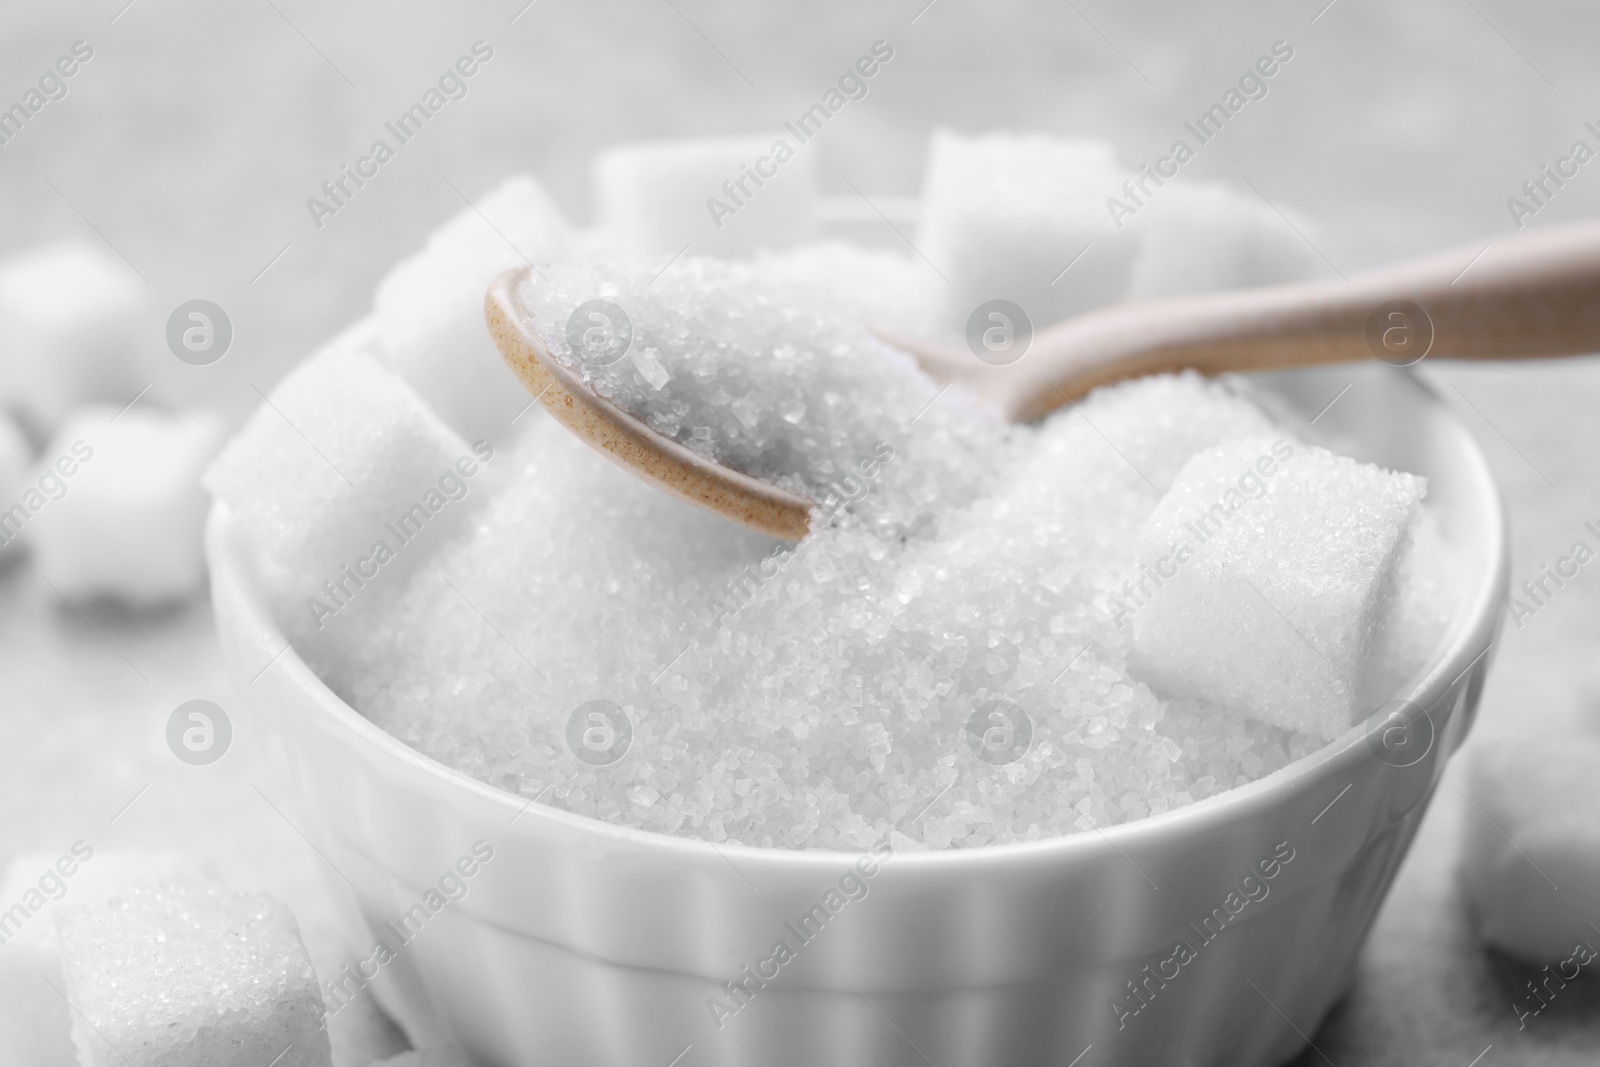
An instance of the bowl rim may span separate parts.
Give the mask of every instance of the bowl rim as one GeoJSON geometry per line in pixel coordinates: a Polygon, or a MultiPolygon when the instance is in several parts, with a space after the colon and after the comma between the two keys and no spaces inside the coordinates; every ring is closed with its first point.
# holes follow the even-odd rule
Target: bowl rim
{"type": "MultiPolygon", "coordinates": [[[[719,842],[617,824],[540,803],[499,788],[439,762],[384,730],[331,690],[289,642],[250,579],[253,569],[245,564],[230,510],[222,500],[214,500],[207,520],[206,550],[218,595],[235,588],[250,634],[283,649],[261,670],[282,669],[343,739],[398,773],[417,772],[435,795],[445,792],[500,808],[508,817],[507,830],[522,836],[515,823],[530,818],[595,842],[693,863],[742,861],[737,869],[774,874],[813,871],[837,873],[870,851],[751,845],[730,839],[719,842]]],[[[1188,837],[1200,829],[1252,817],[1376,757],[1367,744],[1370,716],[1336,739],[1250,783],[1229,788],[1177,809],[1089,831],[971,847],[893,851],[895,868],[961,871],[1067,861],[1105,850],[1145,844],[1148,838],[1188,837]]],[[[1507,510],[1481,447],[1433,385],[1409,369],[1393,375],[1397,386],[1419,390],[1422,403],[1436,407],[1464,462],[1463,479],[1483,523],[1486,561],[1469,596],[1464,596],[1443,639],[1429,660],[1391,699],[1410,700],[1431,714],[1496,644],[1500,605],[1509,577],[1507,510]]]]}

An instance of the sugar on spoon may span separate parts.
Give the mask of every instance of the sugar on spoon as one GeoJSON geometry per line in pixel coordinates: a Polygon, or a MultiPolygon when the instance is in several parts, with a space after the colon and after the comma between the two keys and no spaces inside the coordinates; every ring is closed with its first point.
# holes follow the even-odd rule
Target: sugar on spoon
{"type": "MultiPolygon", "coordinates": [[[[1423,359],[1511,360],[1577,355],[1600,351],[1600,222],[1547,228],[1495,243],[1487,249],[1464,249],[1406,262],[1339,281],[1315,282],[1108,306],[1031,333],[1025,324],[1006,319],[1003,344],[964,348],[879,332],[883,339],[909,352],[937,383],[957,383],[1014,422],[1035,421],[1103,384],[1192,368],[1208,375],[1380,359],[1401,367],[1423,359]]],[[[792,542],[805,534],[813,502],[708,458],[664,435],[590,388],[578,371],[557,359],[520,294],[535,281],[526,267],[503,274],[487,291],[486,310],[490,333],[506,361],[532,395],[572,432],[615,462],[664,489],[752,529],[792,542]]]]}

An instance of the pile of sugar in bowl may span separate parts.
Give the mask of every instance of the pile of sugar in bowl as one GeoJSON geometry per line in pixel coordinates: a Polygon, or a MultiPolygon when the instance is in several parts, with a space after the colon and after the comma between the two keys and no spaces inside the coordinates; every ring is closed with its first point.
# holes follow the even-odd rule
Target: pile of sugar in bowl
{"type": "MultiPolygon", "coordinates": [[[[211,469],[207,481],[260,554],[262,583],[289,637],[331,688],[391,734],[440,762],[532,801],[647,830],[784,848],[969,847],[1075,833],[1172,810],[1271,773],[1359,724],[1436,650],[1453,611],[1423,479],[1339,457],[1316,444],[1311,428],[1270,417],[1245,382],[1169,375],[1108,387],[1032,426],[1008,426],[956,389],[944,390],[871,330],[877,324],[934,335],[961,317],[936,269],[915,256],[819,242],[724,257],[622,254],[603,230],[575,234],[531,181],[518,178],[477,205],[540,266],[521,292],[547,345],[602,393],[687,447],[816,500],[810,533],[795,545],[771,540],[683,502],[611,464],[529,402],[484,337],[440,326],[438,351],[397,355],[381,328],[345,335],[292,372],[211,469]],[[514,393],[509,416],[487,400],[495,391],[514,393]]],[[[1267,280],[1229,274],[1228,263],[1293,263],[1293,241],[1214,188],[1178,217],[1199,289],[1267,280]]],[[[435,242],[401,268],[408,285],[463,289],[511,265],[501,246],[460,240],[435,242]]],[[[1036,206],[1043,223],[1011,226],[1033,259],[1068,262],[1089,236],[1110,240],[1078,198],[1036,206]]],[[[1037,162],[1041,139],[941,135],[936,155],[962,176],[1004,166],[1017,143],[1037,162]]],[[[1159,217],[1106,256],[1124,296],[1145,248],[1161,248],[1159,217]]],[[[1110,154],[1063,150],[1072,181],[1100,181],[1110,154]]],[[[919,221],[923,231],[984,225],[970,198],[943,196],[969,215],[919,221]]],[[[960,290],[985,291],[981,263],[965,263],[960,290]]]]}

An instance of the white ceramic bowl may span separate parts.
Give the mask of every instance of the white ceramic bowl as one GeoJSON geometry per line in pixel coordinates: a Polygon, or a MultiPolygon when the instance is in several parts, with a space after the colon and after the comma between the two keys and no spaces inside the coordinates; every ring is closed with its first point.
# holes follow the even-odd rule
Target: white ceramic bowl
{"type": "Polygon", "coordinates": [[[1313,414],[1350,382],[1353,387],[1319,422],[1362,458],[1424,474],[1447,537],[1460,547],[1460,609],[1444,645],[1402,695],[1427,712],[1393,753],[1365,726],[1267,778],[1176,811],[1098,832],[1006,846],[889,856],[847,887],[861,899],[830,898],[859,856],[714,845],[615,826],[527,802],[458,773],[394,740],[334,695],[291,650],[267,611],[226,510],[213,512],[207,534],[216,615],[227,660],[260,747],[297,792],[304,823],[352,896],[352,917],[398,952],[392,962],[363,964],[382,1003],[417,1042],[455,1039],[485,1064],[596,1067],[692,1065],[841,1067],[1144,1064],[1272,1065],[1294,1054],[1346,987],[1356,954],[1451,753],[1467,733],[1490,659],[1509,570],[1502,510],[1483,455],[1438,399],[1411,376],[1377,364],[1269,376],[1265,381],[1294,409],[1313,414]],[[478,842],[495,853],[403,948],[392,925],[478,842]],[[737,999],[724,983],[771,960],[780,939],[795,952],[770,983],[737,999]],[[818,904],[828,919],[804,944],[793,927],[818,904]],[[1204,920],[1220,907],[1229,923],[1207,941],[1204,920]],[[710,997],[737,1012],[713,1012],[710,997]]]}

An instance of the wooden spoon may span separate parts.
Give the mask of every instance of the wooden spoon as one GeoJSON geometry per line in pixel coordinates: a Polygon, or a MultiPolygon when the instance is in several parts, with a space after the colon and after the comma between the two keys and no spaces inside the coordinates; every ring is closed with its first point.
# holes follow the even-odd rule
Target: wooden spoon
{"type": "Polygon", "coordinates": [[[1600,351],[1600,223],[1584,223],[1539,231],[1493,243],[1415,260],[1343,280],[1234,291],[1155,302],[1128,302],[1096,310],[1038,331],[1022,352],[985,353],[988,363],[971,351],[880,332],[885,340],[910,352],[936,381],[960,383],[1015,422],[1033,421],[1103,385],[1136,377],[1192,369],[1211,375],[1236,371],[1278,369],[1377,359],[1403,367],[1427,358],[1510,360],[1576,355],[1600,351]]]}
{"type": "MultiPolygon", "coordinates": [[[[1575,355],[1600,351],[1600,222],[1544,230],[1371,272],[1347,281],[1298,284],[1147,303],[1131,302],[1099,309],[1032,334],[1014,333],[1009,346],[977,353],[884,332],[881,337],[911,353],[936,381],[959,383],[1014,421],[1034,421],[1099,386],[1136,377],[1193,368],[1207,374],[1298,367],[1378,358],[1401,367],[1425,358],[1517,359],[1575,355]]],[[[788,541],[807,532],[812,501],[707,459],[664,435],[593,391],[552,353],[519,295],[532,270],[526,267],[500,276],[488,290],[486,308],[490,332],[507,362],[536,399],[579,437],[625,468],[685,499],[753,529],[788,541]]]]}

